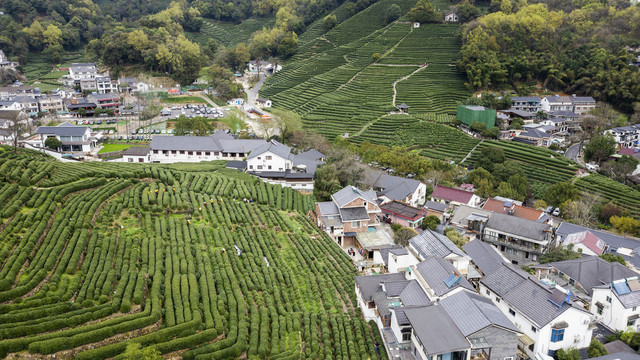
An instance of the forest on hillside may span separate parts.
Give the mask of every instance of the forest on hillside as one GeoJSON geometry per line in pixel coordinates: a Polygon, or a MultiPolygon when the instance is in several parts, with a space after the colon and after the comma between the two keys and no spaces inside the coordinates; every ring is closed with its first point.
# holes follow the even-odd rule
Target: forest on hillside
{"type": "Polygon", "coordinates": [[[628,1],[610,1],[590,0],[576,1],[554,0],[528,4],[526,0],[492,1],[490,7],[493,12],[470,23],[464,28],[461,58],[458,63],[458,69],[467,75],[469,87],[475,89],[495,89],[521,82],[540,81],[548,90],[589,95],[606,102],[629,114],[640,99],[640,74],[637,66],[630,63],[640,54],[640,9],[628,1]]]}

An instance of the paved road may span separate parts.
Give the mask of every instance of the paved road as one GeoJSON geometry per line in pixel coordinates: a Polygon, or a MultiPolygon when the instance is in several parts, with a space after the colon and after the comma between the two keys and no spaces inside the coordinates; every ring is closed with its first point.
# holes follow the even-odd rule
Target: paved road
{"type": "Polygon", "coordinates": [[[258,96],[258,93],[261,87],[266,79],[266,75],[263,73],[260,74],[260,79],[253,88],[249,89],[244,89],[247,94],[247,103],[250,105],[255,105],[255,102],[258,96]]]}
{"type": "Polygon", "coordinates": [[[579,159],[580,142],[569,147],[565,153],[565,156],[570,159],[578,163],[582,163],[579,159]]]}

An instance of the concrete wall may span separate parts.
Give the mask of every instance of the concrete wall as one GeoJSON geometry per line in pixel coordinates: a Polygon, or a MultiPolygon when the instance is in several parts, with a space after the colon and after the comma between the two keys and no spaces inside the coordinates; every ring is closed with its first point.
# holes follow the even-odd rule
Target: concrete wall
{"type": "Polygon", "coordinates": [[[157,155],[152,149],[150,152],[150,161],[153,162],[165,163],[186,162],[195,162],[219,160],[241,160],[246,155],[241,153],[236,153],[236,157],[232,157],[231,154],[224,153],[217,151],[208,151],[208,156],[206,151],[200,151],[200,155],[197,155],[197,151],[191,151],[191,155],[189,155],[189,151],[179,151],[167,151],[163,154],[163,150],[158,150],[157,155]]]}

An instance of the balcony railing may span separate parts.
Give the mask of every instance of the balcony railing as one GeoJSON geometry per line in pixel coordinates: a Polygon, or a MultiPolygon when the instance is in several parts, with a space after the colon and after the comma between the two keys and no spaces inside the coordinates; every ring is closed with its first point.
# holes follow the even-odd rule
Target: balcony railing
{"type": "Polygon", "coordinates": [[[505,237],[499,237],[489,235],[485,235],[484,238],[485,241],[499,244],[503,244],[508,247],[520,250],[542,254],[547,251],[547,247],[542,245],[531,243],[523,240],[519,240],[515,239],[511,240],[505,237]]]}

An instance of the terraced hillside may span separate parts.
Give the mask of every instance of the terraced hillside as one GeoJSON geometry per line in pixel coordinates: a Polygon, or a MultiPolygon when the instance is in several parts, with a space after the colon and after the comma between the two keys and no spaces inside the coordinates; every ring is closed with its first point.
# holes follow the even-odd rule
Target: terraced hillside
{"type": "MultiPolygon", "coordinates": [[[[450,121],[455,113],[456,102],[464,99],[470,95],[464,86],[464,78],[456,72],[453,64],[458,56],[460,41],[457,35],[458,24],[424,24],[415,30],[409,22],[399,21],[384,26],[384,13],[391,4],[397,3],[405,13],[416,3],[410,0],[380,0],[366,9],[342,22],[332,30],[324,34],[316,23],[308,29],[316,38],[312,40],[310,35],[303,35],[297,54],[284,64],[283,70],[267,80],[260,92],[261,96],[272,98],[275,106],[295,111],[301,114],[305,126],[315,130],[330,138],[348,133],[352,136],[362,131],[366,125],[380,117],[396,110],[395,106],[403,102],[411,106],[410,112],[420,118],[450,121]],[[372,62],[373,53],[380,53],[382,58],[376,62],[372,62]]],[[[340,6],[334,13],[341,19],[344,15],[340,6]]]]}
{"type": "Polygon", "coordinates": [[[241,42],[247,43],[253,33],[260,30],[264,27],[272,27],[275,23],[275,17],[267,17],[265,18],[253,18],[247,19],[238,24],[217,21],[210,19],[205,19],[199,33],[187,33],[187,36],[192,40],[196,41],[202,45],[206,44],[208,38],[214,38],[218,43],[228,47],[232,47],[241,42]]]}
{"type": "Polygon", "coordinates": [[[291,190],[265,184],[246,175],[225,170],[222,163],[159,165],[101,163],[79,164],[59,163],[36,153],[13,154],[0,147],[0,358],[42,358],[54,354],[58,358],[97,359],[116,357],[131,343],[154,347],[167,357],[191,359],[230,359],[245,356],[251,358],[290,359],[309,358],[378,359],[374,345],[378,332],[367,324],[355,307],[354,270],[348,257],[310,222],[304,212],[312,207],[313,199],[291,190]]]}

